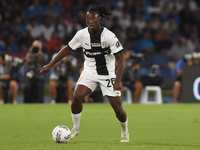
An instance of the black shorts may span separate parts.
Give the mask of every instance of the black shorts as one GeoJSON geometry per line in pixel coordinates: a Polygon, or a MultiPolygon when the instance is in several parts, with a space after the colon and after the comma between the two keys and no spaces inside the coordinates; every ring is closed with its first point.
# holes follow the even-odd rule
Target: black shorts
{"type": "Polygon", "coordinates": [[[9,80],[5,80],[5,81],[0,80],[0,82],[2,85],[3,89],[5,89],[9,88],[9,80]]]}
{"type": "Polygon", "coordinates": [[[182,76],[177,76],[175,79],[175,81],[181,82],[182,80],[182,76]]]}
{"type": "Polygon", "coordinates": [[[134,85],[136,81],[137,80],[124,81],[122,79],[123,85],[124,86],[128,87],[131,91],[132,91],[136,90],[134,89],[134,85]]]}

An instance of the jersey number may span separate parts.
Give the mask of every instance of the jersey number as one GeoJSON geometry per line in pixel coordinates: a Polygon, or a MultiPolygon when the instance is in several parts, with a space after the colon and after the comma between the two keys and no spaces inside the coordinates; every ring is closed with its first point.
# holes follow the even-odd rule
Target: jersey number
{"type": "Polygon", "coordinates": [[[112,79],[106,79],[106,82],[108,82],[107,85],[107,87],[112,87],[113,84],[114,86],[115,78],[110,78],[112,79]]]}

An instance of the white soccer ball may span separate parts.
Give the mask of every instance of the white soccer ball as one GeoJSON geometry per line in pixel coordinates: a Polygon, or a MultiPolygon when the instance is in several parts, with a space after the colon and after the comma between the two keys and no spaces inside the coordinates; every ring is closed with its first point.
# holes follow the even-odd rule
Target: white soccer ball
{"type": "Polygon", "coordinates": [[[60,143],[65,143],[69,142],[69,141],[71,138],[71,132],[69,128],[67,126],[63,125],[59,125],[55,127],[52,132],[52,137],[55,142],[60,143]]]}

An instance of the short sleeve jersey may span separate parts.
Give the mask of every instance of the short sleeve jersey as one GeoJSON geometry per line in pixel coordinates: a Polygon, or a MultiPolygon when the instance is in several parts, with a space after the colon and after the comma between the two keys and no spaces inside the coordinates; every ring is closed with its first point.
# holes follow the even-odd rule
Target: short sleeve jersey
{"type": "Polygon", "coordinates": [[[89,28],[87,27],[83,29],[78,31],[73,38],[68,44],[69,48],[73,50],[75,50],[78,48],[82,47],[83,49],[85,60],[84,65],[84,69],[97,73],[99,75],[109,75],[110,72],[114,73],[115,69],[115,59],[114,55],[118,53],[124,49],[118,39],[113,32],[109,31],[107,28],[103,27],[101,32],[100,35],[93,35],[89,32],[89,28]]]}

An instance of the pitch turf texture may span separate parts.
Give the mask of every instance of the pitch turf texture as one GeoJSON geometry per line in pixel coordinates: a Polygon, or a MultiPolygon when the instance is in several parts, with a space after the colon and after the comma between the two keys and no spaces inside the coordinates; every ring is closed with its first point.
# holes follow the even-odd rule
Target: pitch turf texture
{"type": "Polygon", "coordinates": [[[152,105],[140,105],[142,104],[123,105],[128,115],[129,123],[130,139],[130,143],[120,143],[120,126],[110,105],[108,104],[94,104],[84,104],[81,121],[81,134],[73,139],[68,142],[70,143],[56,143],[52,140],[51,133],[54,127],[58,125],[67,125],[71,130],[72,126],[70,107],[70,104],[57,104],[53,105],[49,104],[22,104],[14,105],[10,104],[0,105],[0,150],[172,150],[200,150],[200,104],[174,104],[152,105]]]}

